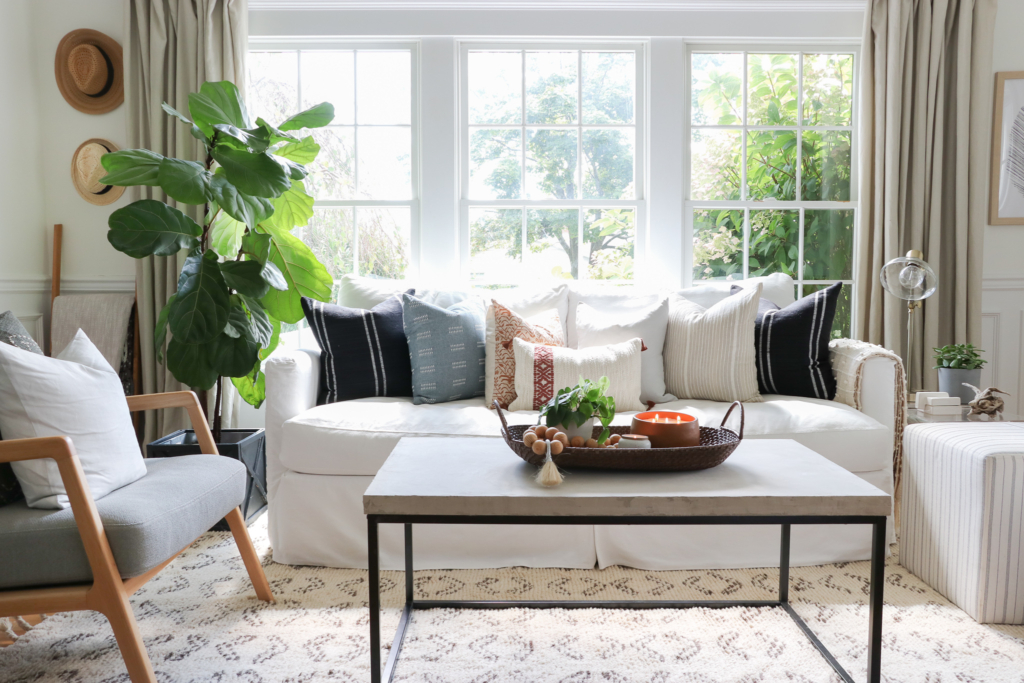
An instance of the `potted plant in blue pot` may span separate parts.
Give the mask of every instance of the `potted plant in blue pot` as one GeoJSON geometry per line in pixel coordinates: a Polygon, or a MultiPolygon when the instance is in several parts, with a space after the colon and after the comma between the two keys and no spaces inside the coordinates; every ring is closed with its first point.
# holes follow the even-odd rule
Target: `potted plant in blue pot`
{"type": "Polygon", "coordinates": [[[980,355],[983,351],[970,344],[953,344],[934,348],[934,358],[938,363],[933,368],[938,370],[939,391],[945,392],[950,396],[959,396],[962,404],[966,404],[975,398],[975,393],[972,388],[964,386],[965,383],[977,386],[981,385],[981,369],[986,362],[980,355]]]}

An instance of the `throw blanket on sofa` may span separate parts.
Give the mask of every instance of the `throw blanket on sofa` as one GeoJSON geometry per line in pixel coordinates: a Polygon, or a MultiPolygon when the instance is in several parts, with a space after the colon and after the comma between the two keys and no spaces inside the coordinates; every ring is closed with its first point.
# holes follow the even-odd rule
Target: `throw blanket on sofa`
{"type": "Polygon", "coordinates": [[[880,346],[856,340],[841,339],[830,342],[830,353],[833,371],[837,381],[837,392],[834,400],[850,406],[858,410],[862,410],[863,402],[862,386],[865,363],[870,358],[881,357],[893,360],[896,364],[895,382],[893,463],[894,483],[894,525],[899,530],[902,469],[902,455],[903,433],[906,420],[906,377],[901,358],[891,351],[880,346]]]}

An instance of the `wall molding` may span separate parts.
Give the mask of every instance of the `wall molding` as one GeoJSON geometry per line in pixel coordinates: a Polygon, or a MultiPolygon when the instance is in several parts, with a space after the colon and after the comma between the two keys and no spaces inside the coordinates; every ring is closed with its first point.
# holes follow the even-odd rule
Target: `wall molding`
{"type": "MultiPolygon", "coordinates": [[[[85,293],[131,292],[135,291],[135,279],[87,278],[62,278],[61,283],[61,293],[85,293]]],[[[47,277],[27,277],[23,278],[0,278],[0,293],[32,293],[49,292],[51,288],[51,280],[47,277]]]]}
{"type": "Polygon", "coordinates": [[[867,0],[249,0],[249,10],[406,10],[537,10],[674,11],[707,11],[722,12],[779,11],[804,12],[808,11],[857,12],[863,11],[867,0]]]}
{"type": "Polygon", "coordinates": [[[992,278],[982,278],[982,287],[983,291],[1009,291],[1024,290],[1024,277],[996,277],[992,278]]]}

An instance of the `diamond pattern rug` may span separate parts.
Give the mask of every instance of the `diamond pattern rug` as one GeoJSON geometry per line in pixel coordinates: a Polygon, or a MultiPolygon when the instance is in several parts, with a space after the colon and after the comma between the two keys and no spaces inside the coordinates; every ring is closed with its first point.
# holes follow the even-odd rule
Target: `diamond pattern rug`
{"type": "MultiPolygon", "coordinates": [[[[781,609],[735,608],[722,610],[433,610],[414,613],[395,680],[431,683],[639,683],[679,681],[697,683],[828,683],[840,681],[781,609]]],[[[250,529],[278,601],[271,606],[257,601],[228,532],[205,535],[131,599],[160,683],[264,683],[361,682],[369,680],[366,571],[278,565],[271,562],[264,518],[250,529]]],[[[892,561],[886,570],[883,679],[890,683],[1024,683],[1024,626],[982,626],[892,561]]],[[[522,569],[421,571],[414,576],[418,596],[440,599],[641,599],[774,598],[778,573],[773,569],[656,572],[615,567],[604,570],[522,569]]],[[[54,614],[0,653],[0,682],[127,683],[127,676],[107,621],[95,612],[54,614]]],[[[855,678],[863,681],[866,664],[868,562],[792,569],[791,599],[795,608],[855,678]]],[[[383,572],[384,641],[390,643],[397,622],[403,579],[401,572],[383,572]]]]}

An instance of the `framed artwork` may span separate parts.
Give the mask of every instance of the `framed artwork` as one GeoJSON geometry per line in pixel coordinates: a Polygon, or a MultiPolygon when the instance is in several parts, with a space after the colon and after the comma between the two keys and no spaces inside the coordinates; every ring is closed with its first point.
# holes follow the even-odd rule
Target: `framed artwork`
{"type": "Polygon", "coordinates": [[[1024,71],[996,73],[990,190],[989,225],[1024,225],[1024,71]]]}

